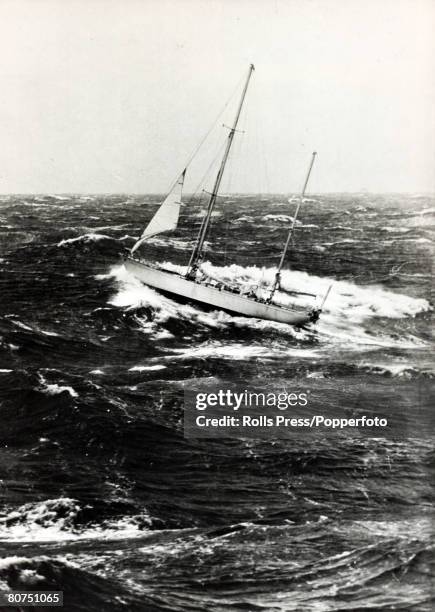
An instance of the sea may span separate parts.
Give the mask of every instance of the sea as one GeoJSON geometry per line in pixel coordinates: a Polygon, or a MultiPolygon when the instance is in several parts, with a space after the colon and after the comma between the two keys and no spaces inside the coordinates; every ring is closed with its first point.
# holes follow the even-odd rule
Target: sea
{"type": "MultiPolygon", "coordinates": [[[[298,329],[278,323],[239,317],[171,299],[140,283],[124,269],[122,257],[139,236],[162,200],[158,195],[13,195],[0,197],[0,404],[1,408],[0,503],[0,592],[62,590],[66,612],[240,612],[425,611],[434,610],[434,488],[435,483],[433,289],[435,195],[316,194],[304,200],[282,276],[281,303],[311,299],[318,307],[331,286],[318,324],[298,329]],[[291,439],[185,438],[183,430],[183,390],[222,382],[314,391],[328,409],[387,412],[405,425],[395,433],[295,434],[291,439]],[[319,296],[299,296],[294,290],[319,296]]],[[[269,288],[298,198],[287,195],[224,195],[216,206],[204,256],[204,270],[217,279],[269,288]]],[[[156,236],[141,248],[141,256],[179,272],[186,268],[204,210],[196,197],[184,206],[179,228],[171,234],[156,236]]]]}

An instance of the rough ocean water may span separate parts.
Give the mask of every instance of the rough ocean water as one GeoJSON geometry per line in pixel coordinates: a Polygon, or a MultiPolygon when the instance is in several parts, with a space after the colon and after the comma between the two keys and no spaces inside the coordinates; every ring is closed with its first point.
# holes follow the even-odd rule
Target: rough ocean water
{"type": "MultiPolygon", "coordinates": [[[[319,324],[308,330],[184,306],[140,284],[124,270],[120,257],[139,235],[160,202],[158,196],[2,196],[0,204],[0,390],[2,426],[0,536],[0,590],[63,590],[66,611],[338,611],[385,610],[430,611],[434,604],[434,489],[432,285],[435,196],[361,194],[316,196],[306,199],[283,276],[283,287],[322,294],[334,283],[319,324]],[[380,410],[386,406],[407,416],[411,434],[397,438],[358,436],[295,436],[293,440],[186,440],[182,433],[183,386],[236,378],[252,385],[265,380],[279,388],[317,389],[327,404],[380,410]]],[[[208,268],[216,277],[270,283],[294,206],[287,196],[226,196],[214,216],[206,256],[208,268]]],[[[155,237],[143,250],[144,257],[185,267],[201,218],[197,200],[183,210],[180,228],[173,235],[155,237]]]]}

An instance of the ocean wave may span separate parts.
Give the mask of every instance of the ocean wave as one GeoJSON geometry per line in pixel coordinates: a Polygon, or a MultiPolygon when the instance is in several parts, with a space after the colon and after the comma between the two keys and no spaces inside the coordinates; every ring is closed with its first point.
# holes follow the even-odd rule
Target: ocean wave
{"type": "Polygon", "coordinates": [[[59,334],[55,332],[43,330],[40,330],[40,334],[41,333],[48,336],[56,337],[60,337],[60,334],[59,334]]]}
{"type": "MultiPolygon", "coordinates": [[[[146,242],[155,246],[167,248],[169,246],[182,251],[188,250],[192,249],[195,243],[193,240],[184,240],[177,238],[172,238],[168,237],[162,238],[156,236],[148,239],[146,242]]],[[[210,247],[210,243],[205,242],[204,241],[205,248],[210,247]]]]}
{"type": "Polygon", "coordinates": [[[14,320],[10,321],[16,326],[27,331],[34,331],[34,329],[26,324],[20,321],[14,320]]]}
{"type": "Polygon", "coordinates": [[[287,203],[296,203],[296,204],[302,201],[302,203],[318,203],[321,201],[315,198],[303,197],[301,200],[301,196],[292,196],[288,198],[287,203]]]}
{"type": "Polygon", "coordinates": [[[41,391],[48,395],[58,395],[67,392],[73,398],[77,398],[79,395],[75,389],[70,386],[60,385],[56,383],[48,383],[42,374],[39,373],[38,375],[41,385],[41,391]]]}
{"type": "Polygon", "coordinates": [[[332,226],[328,227],[329,230],[336,231],[357,231],[362,233],[364,229],[352,227],[349,226],[337,225],[336,226],[332,226]]]}
{"type": "Polygon", "coordinates": [[[116,239],[119,241],[131,240],[135,241],[139,240],[139,236],[134,236],[127,234],[126,234],[116,239]]]}
{"type": "Polygon", "coordinates": [[[5,540],[14,540],[26,538],[35,539],[57,539],[60,534],[73,530],[78,521],[81,510],[81,508],[77,500],[65,497],[66,498],[50,499],[43,502],[26,504],[9,512],[2,512],[0,515],[0,539],[5,540]]]}
{"type": "MultiPolygon", "coordinates": [[[[120,231],[125,231],[126,226],[127,227],[131,227],[129,223],[123,223],[121,224],[105,225],[93,227],[83,226],[83,229],[88,230],[92,233],[99,233],[103,230],[120,231]]],[[[73,230],[77,228],[64,228],[67,229],[71,229],[73,230]]]]}
{"type": "MultiPolygon", "coordinates": [[[[373,317],[401,318],[418,314],[432,309],[428,301],[424,299],[414,298],[401,294],[389,291],[379,286],[363,287],[349,281],[341,281],[328,277],[317,277],[306,272],[287,270],[283,270],[281,284],[285,291],[298,291],[316,294],[320,296],[324,295],[331,284],[332,289],[324,308],[325,312],[339,313],[346,318],[351,317],[360,320],[373,317]]],[[[271,286],[275,276],[275,268],[242,267],[234,264],[230,266],[218,268],[207,263],[203,265],[205,272],[224,280],[248,282],[271,286]]],[[[281,292],[279,297],[287,306],[293,303],[298,299],[304,300],[304,298],[285,298],[281,292]]]]}
{"type": "Polygon", "coordinates": [[[58,247],[62,247],[66,245],[75,243],[79,242],[88,243],[97,242],[103,240],[112,240],[112,237],[102,234],[92,233],[88,233],[74,238],[62,239],[57,245],[58,247]]]}
{"type": "Polygon", "coordinates": [[[57,384],[46,384],[44,389],[42,390],[49,395],[56,395],[60,394],[64,392],[69,392],[70,396],[74,398],[78,397],[78,394],[72,387],[68,386],[61,386],[57,384]]]}
{"type": "Polygon", "coordinates": [[[255,218],[251,216],[247,215],[242,215],[244,216],[239,217],[233,221],[234,224],[239,223],[253,223],[255,220],[255,218]]]}
{"type": "Polygon", "coordinates": [[[380,227],[381,231],[384,231],[388,233],[402,233],[402,234],[411,232],[413,230],[409,228],[400,227],[396,227],[386,226],[384,227],[380,227]]]}
{"type": "Polygon", "coordinates": [[[342,240],[337,241],[330,243],[324,243],[324,245],[328,244],[328,246],[334,246],[344,244],[356,244],[362,242],[359,240],[349,238],[345,238],[342,240]]]}
{"type": "Polygon", "coordinates": [[[425,208],[418,212],[418,214],[422,215],[426,215],[435,214],[435,207],[427,207],[429,208],[425,208]]]}
{"type": "MultiPolygon", "coordinates": [[[[294,221],[294,217],[290,216],[291,215],[275,214],[269,214],[262,217],[262,220],[267,222],[272,221],[276,221],[282,223],[290,224],[294,221]]],[[[302,225],[302,221],[296,220],[295,225],[299,226],[302,225]]]]}
{"type": "Polygon", "coordinates": [[[171,353],[178,355],[180,359],[197,359],[214,357],[225,358],[238,361],[252,358],[253,357],[260,357],[269,356],[273,354],[267,347],[257,346],[247,346],[239,343],[231,344],[226,344],[215,342],[207,342],[203,344],[192,348],[171,349],[171,353]]]}
{"type": "Polygon", "coordinates": [[[98,524],[86,522],[86,513],[88,509],[82,506],[78,500],[67,497],[62,497],[38,502],[29,503],[10,511],[4,510],[0,513],[0,541],[34,541],[41,542],[92,539],[127,539],[143,536],[144,530],[151,526],[152,521],[148,513],[144,510],[142,513],[117,519],[105,520],[98,524]]]}
{"type": "Polygon", "coordinates": [[[42,334],[46,336],[55,337],[61,337],[59,336],[61,335],[56,332],[49,330],[51,331],[41,329],[36,326],[32,327],[22,322],[22,321],[11,319],[11,323],[17,327],[26,331],[29,331],[35,334],[42,334]]]}
{"type": "Polygon", "coordinates": [[[73,199],[71,195],[65,195],[51,194],[47,194],[46,198],[51,198],[60,201],[69,201],[72,199],[73,199]]]}
{"type": "Polygon", "coordinates": [[[420,238],[407,238],[402,241],[405,242],[413,242],[417,244],[428,244],[433,245],[433,241],[431,239],[423,237],[418,237],[420,238]]]}
{"type": "MultiPolygon", "coordinates": [[[[319,356],[319,351],[316,349],[308,349],[300,346],[290,347],[278,343],[268,346],[263,346],[258,344],[252,345],[248,345],[241,343],[226,343],[214,341],[208,341],[194,347],[178,349],[170,348],[171,355],[165,358],[170,360],[177,359],[185,360],[192,359],[211,359],[215,358],[233,361],[241,361],[255,359],[259,358],[262,359],[293,356],[302,359],[311,359],[319,356]]],[[[266,321],[261,330],[270,330],[270,327],[266,321]]],[[[293,335],[296,336],[297,332],[293,335]]]]}
{"type": "Polygon", "coordinates": [[[21,206],[25,206],[39,208],[53,208],[53,205],[48,203],[44,203],[44,199],[40,199],[36,198],[35,199],[34,201],[24,200],[20,201],[19,204],[21,206]]]}
{"type": "Polygon", "coordinates": [[[143,365],[139,365],[129,368],[129,371],[133,372],[152,371],[156,371],[161,370],[166,368],[166,366],[160,364],[156,364],[156,365],[145,366],[143,365]]]}
{"type": "Polygon", "coordinates": [[[12,556],[0,559],[0,575],[2,579],[1,582],[1,592],[5,594],[9,593],[7,577],[10,573],[13,577],[13,582],[16,589],[17,587],[17,583],[27,589],[32,586],[36,589],[45,581],[45,577],[39,573],[36,568],[28,566],[32,564],[32,560],[25,557],[12,556]]]}
{"type": "Polygon", "coordinates": [[[363,363],[358,368],[371,374],[378,374],[384,376],[411,379],[423,377],[424,378],[435,378],[435,372],[431,372],[427,370],[423,370],[411,364],[383,363],[363,363]]]}

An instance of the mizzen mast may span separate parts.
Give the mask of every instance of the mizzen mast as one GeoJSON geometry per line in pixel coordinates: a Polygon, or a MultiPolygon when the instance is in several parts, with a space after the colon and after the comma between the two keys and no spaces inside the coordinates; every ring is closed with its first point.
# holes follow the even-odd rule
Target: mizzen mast
{"type": "Polygon", "coordinates": [[[272,287],[271,293],[267,301],[270,303],[276,291],[280,286],[281,276],[281,270],[284,263],[285,259],[295,227],[300,208],[305,194],[317,152],[313,152],[310,164],[305,181],[296,209],[287,237],[282,253],[275,277],[274,283],[272,287]]]}
{"type": "Polygon", "coordinates": [[[204,243],[210,223],[212,213],[218,194],[220,186],[234,137],[240,116],[251,76],[255,68],[251,63],[240,101],[233,124],[230,130],[221,164],[219,169],[209,201],[205,218],[201,226],[195,246],[187,269],[186,278],[194,278],[201,259],[204,243]]]}

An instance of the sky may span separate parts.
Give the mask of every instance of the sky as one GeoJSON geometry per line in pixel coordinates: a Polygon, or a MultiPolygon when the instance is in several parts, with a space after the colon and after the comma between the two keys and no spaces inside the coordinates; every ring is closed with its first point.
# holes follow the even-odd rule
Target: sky
{"type": "Polygon", "coordinates": [[[256,67],[247,95],[246,110],[239,124],[245,132],[238,134],[223,186],[223,191],[289,193],[301,189],[312,150],[318,153],[309,188],[312,192],[435,192],[435,0],[0,0],[0,193],[162,193],[167,191],[204,135],[216,121],[215,129],[188,169],[186,187],[193,192],[226,134],[222,125],[231,122],[237,99],[251,61],[256,67]],[[229,98],[225,112],[216,119],[229,98]]]}

